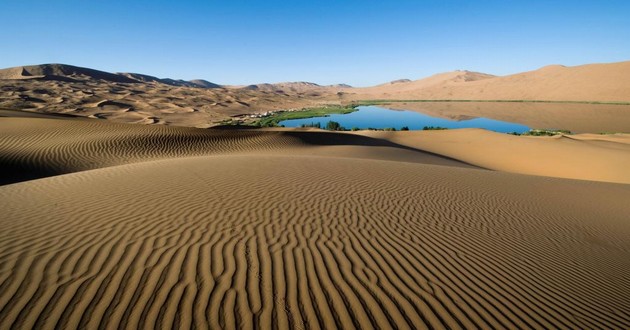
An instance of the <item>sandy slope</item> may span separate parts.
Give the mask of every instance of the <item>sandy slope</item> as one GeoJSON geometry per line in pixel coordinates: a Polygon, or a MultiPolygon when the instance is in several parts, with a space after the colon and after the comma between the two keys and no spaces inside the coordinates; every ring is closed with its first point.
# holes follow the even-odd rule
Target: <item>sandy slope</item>
{"type": "Polygon", "coordinates": [[[515,136],[478,129],[461,129],[444,131],[417,131],[392,133],[363,131],[359,134],[376,138],[386,139],[395,143],[439,154],[488,169],[517,173],[565,178],[625,183],[630,185],[630,135],[626,134],[605,135],[595,134],[585,134],[544,137],[515,136]]]}
{"type": "Polygon", "coordinates": [[[467,72],[455,72],[434,76],[416,81],[391,85],[384,85],[362,89],[355,89],[345,97],[352,99],[422,99],[463,100],[536,100],[569,101],[630,101],[630,61],[616,63],[592,64],[570,67],[555,65],[547,66],[537,70],[505,76],[492,77],[474,76],[467,72]],[[467,76],[471,79],[453,79],[453,77],[467,76]]]}
{"type": "Polygon", "coordinates": [[[261,130],[250,129],[236,130],[199,129],[179,127],[120,124],[90,119],[74,120],[62,119],[42,114],[33,114],[40,118],[0,118],[0,164],[4,170],[0,174],[0,184],[109,166],[159,159],[217,154],[227,154],[261,152],[278,154],[309,155],[320,155],[393,160],[442,165],[472,167],[464,163],[383,140],[349,134],[319,131],[261,130]]]}
{"type": "Polygon", "coordinates": [[[399,95],[403,95],[407,93],[413,93],[421,90],[433,88],[442,89],[462,83],[492,78],[496,76],[482,73],[466,71],[455,71],[451,72],[448,72],[436,74],[425,78],[412,81],[407,79],[402,79],[371,87],[363,88],[358,88],[351,90],[347,91],[362,94],[368,94],[399,95]]]}
{"type": "Polygon", "coordinates": [[[0,328],[148,328],[177,326],[183,328],[366,328],[630,328],[630,222],[630,185],[551,178],[481,170],[436,153],[499,170],[563,176],[548,169],[555,166],[583,179],[625,182],[628,171],[612,171],[607,167],[593,168],[591,158],[627,164],[628,136],[579,135],[573,138],[536,139],[470,130],[439,132],[365,132],[361,135],[303,130],[216,130],[119,124],[95,120],[28,118],[0,118],[0,157],[4,178],[39,179],[0,186],[0,328]],[[488,146],[507,149],[526,158],[533,149],[557,155],[555,162],[537,168],[513,158],[503,159],[488,146]]]}
{"type": "Polygon", "coordinates": [[[94,170],[6,186],[0,189],[1,224],[0,323],[4,327],[70,327],[147,328],[172,326],[210,328],[260,327],[303,328],[370,328],[374,327],[429,328],[522,327],[625,328],[630,326],[630,282],[625,275],[630,269],[630,226],[627,221],[629,190],[626,185],[539,178],[494,172],[398,162],[305,156],[229,155],[159,161],[94,170]]]}

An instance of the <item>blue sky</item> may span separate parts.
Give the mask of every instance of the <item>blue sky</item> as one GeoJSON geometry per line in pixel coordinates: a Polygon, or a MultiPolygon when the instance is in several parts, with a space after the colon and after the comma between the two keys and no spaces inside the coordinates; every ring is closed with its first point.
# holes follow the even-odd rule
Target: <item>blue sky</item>
{"type": "Polygon", "coordinates": [[[47,63],[64,63],[115,72],[122,71],[143,73],[163,77],[187,79],[201,78],[224,84],[241,84],[288,81],[310,81],[322,84],[347,83],[357,86],[366,86],[402,78],[417,79],[441,72],[463,69],[503,75],[536,69],[549,64],[577,65],[598,62],[630,61],[630,0],[570,1],[464,0],[334,1],[88,1],[0,0],[2,41],[0,45],[0,67],[47,63]]]}

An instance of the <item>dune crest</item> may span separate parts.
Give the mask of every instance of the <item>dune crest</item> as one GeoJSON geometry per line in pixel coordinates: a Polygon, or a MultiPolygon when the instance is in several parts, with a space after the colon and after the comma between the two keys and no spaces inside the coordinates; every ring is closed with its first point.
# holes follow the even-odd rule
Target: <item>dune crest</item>
{"type": "Polygon", "coordinates": [[[441,100],[521,100],[630,102],[630,61],[616,63],[592,64],[570,67],[558,65],[547,66],[537,70],[505,76],[495,76],[464,71],[458,71],[440,74],[416,81],[400,84],[387,84],[373,87],[353,89],[353,95],[346,95],[352,99],[404,99],[441,100]]]}

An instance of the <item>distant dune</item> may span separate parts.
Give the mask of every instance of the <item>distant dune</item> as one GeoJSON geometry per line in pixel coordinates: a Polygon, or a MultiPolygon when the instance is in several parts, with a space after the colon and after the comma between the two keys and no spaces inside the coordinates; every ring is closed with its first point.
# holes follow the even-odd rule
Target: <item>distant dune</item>
{"type": "Polygon", "coordinates": [[[431,88],[444,88],[459,83],[481,80],[496,77],[488,74],[466,71],[455,71],[453,72],[449,72],[437,74],[423,79],[412,81],[408,79],[402,79],[396,80],[373,87],[363,88],[364,89],[358,88],[357,92],[390,93],[400,93],[411,92],[431,88]]]}
{"type": "Polygon", "coordinates": [[[309,82],[283,82],[281,83],[265,83],[249,85],[241,88],[249,90],[282,93],[296,93],[308,96],[319,96],[323,94],[331,94],[338,91],[353,88],[346,84],[340,84],[324,86],[309,82]]]}
{"type": "Polygon", "coordinates": [[[204,88],[220,88],[224,86],[210,82],[206,80],[200,79],[196,79],[188,81],[196,86],[204,88]]]}
{"type": "Polygon", "coordinates": [[[0,70],[0,79],[37,79],[54,80],[57,78],[64,80],[63,78],[72,78],[96,80],[100,80],[112,82],[129,83],[137,82],[137,81],[128,77],[102,71],[62,64],[44,64],[40,65],[25,66],[0,70]]]}
{"type": "Polygon", "coordinates": [[[119,122],[204,127],[214,126],[233,119],[233,117],[282,109],[299,108],[329,103],[331,93],[324,86],[315,92],[305,87],[308,83],[298,84],[284,84],[280,87],[255,90],[239,88],[229,88],[201,79],[188,81],[157,77],[135,73],[112,73],[60,64],[46,64],[44,65],[19,67],[0,70],[0,109],[25,110],[46,113],[62,113],[111,120],[119,122]],[[285,88],[279,94],[276,88],[285,88]]]}
{"type": "Polygon", "coordinates": [[[589,101],[630,102],[630,62],[602,64],[593,64],[571,67],[556,65],[549,66],[533,71],[506,76],[494,76],[464,71],[458,71],[436,75],[425,79],[395,84],[388,84],[372,87],[352,90],[353,96],[347,96],[356,99],[408,99],[449,100],[534,100],[557,101],[589,101]]]}
{"type": "Polygon", "coordinates": [[[311,129],[202,129],[148,125],[132,125],[68,116],[0,111],[0,194],[0,328],[251,328],[383,328],[419,329],[510,328],[630,328],[630,204],[630,179],[626,164],[630,163],[629,135],[578,135],[569,137],[527,138],[476,130],[412,132],[328,132],[311,129]]]}

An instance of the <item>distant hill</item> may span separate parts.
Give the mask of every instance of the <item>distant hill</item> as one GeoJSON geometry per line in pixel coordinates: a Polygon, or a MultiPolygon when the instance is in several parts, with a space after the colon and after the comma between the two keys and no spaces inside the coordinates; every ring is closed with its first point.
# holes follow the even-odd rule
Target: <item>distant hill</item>
{"type": "Polygon", "coordinates": [[[409,79],[399,79],[397,80],[391,81],[387,84],[394,85],[392,84],[408,83],[413,81],[409,79]]]}
{"type": "Polygon", "coordinates": [[[334,90],[352,88],[352,86],[345,84],[325,85],[325,86],[310,82],[282,82],[280,83],[265,83],[249,85],[241,88],[248,90],[254,90],[267,92],[286,93],[307,93],[330,92],[334,90]]]}
{"type": "Polygon", "coordinates": [[[178,80],[167,78],[163,79],[144,74],[134,73],[112,73],[86,68],[63,64],[43,64],[39,65],[34,65],[9,68],[0,70],[0,79],[4,80],[9,79],[14,79],[23,80],[28,79],[70,81],[85,80],[95,80],[122,83],[160,83],[173,86],[193,87],[202,88],[219,88],[223,86],[199,79],[190,81],[178,80]]]}
{"type": "Polygon", "coordinates": [[[195,85],[196,86],[204,88],[220,88],[224,86],[210,82],[206,80],[200,79],[196,79],[194,80],[190,80],[189,83],[191,83],[195,85]]]}
{"type": "Polygon", "coordinates": [[[499,76],[467,71],[456,71],[439,74],[426,78],[414,81],[399,81],[371,87],[353,89],[350,97],[354,99],[388,99],[463,100],[534,100],[557,101],[617,101],[626,102],[630,101],[630,61],[606,64],[592,64],[570,67],[559,65],[551,65],[532,71],[505,76],[499,76]]]}
{"type": "Polygon", "coordinates": [[[162,79],[152,76],[143,74],[135,73],[120,72],[115,74],[119,75],[124,76],[137,81],[143,82],[147,82],[164,83],[162,79]]]}
{"type": "Polygon", "coordinates": [[[90,79],[124,83],[133,83],[138,81],[131,78],[124,76],[97,70],[69,65],[63,64],[43,64],[39,65],[35,65],[23,66],[5,69],[0,70],[0,79],[33,79],[56,80],[72,80],[79,79],[81,80],[90,79]]]}
{"type": "Polygon", "coordinates": [[[327,87],[338,88],[354,88],[350,85],[346,84],[341,83],[343,84],[336,84],[327,86],[327,87]]]}
{"type": "MultiPolygon", "coordinates": [[[[122,83],[157,83],[180,87],[209,88],[221,88],[230,86],[225,86],[201,79],[197,79],[188,81],[179,79],[161,78],[145,74],[138,73],[122,72],[112,73],[86,68],[63,64],[42,64],[38,65],[23,66],[4,69],[0,69],[0,80],[15,79],[23,80],[27,79],[69,81],[74,81],[95,80],[122,83]]],[[[322,91],[332,88],[352,88],[349,85],[343,84],[324,86],[309,82],[285,82],[276,84],[265,83],[250,85],[243,87],[231,86],[233,88],[238,88],[246,90],[256,90],[265,92],[296,93],[302,93],[322,91]]]]}
{"type": "Polygon", "coordinates": [[[490,74],[468,71],[455,71],[437,74],[418,80],[400,79],[372,87],[356,88],[343,84],[323,86],[315,83],[300,81],[296,82],[264,83],[245,86],[224,86],[200,79],[188,81],[157,77],[135,73],[113,73],[63,64],[47,64],[15,67],[0,70],[0,79],[28,80],[85,81],[89,80],[122,83],[164,84],[171,86],[202,88],[223,88],[245,92],[256,91],[267,93],[294,95],[299,97],[316,98],[324,97],[338,101],[340,96],[343,101],[374,99],[468,100],[513,100],[630,102],[630,61],[624,62],[601,64],[592,64],[570,67],[559,65],[551,65],[532,71],[505,76],[495,76],[490,74]]]}
{"type": "Polygon", "coordinates": [[[434,86],[438,86],[451,85],[455,83],[482,80],[496,77],[493,75],[477,72],[465,71],[453,71],[451,72],[441,73],[425,78],[413,81],[408,79],[402,79],[396,80],[383,84],[372,87],[364,88],[363,90],[378,92],[391,93],[397,93],[405,91],[413,91],[434,86]]]}

